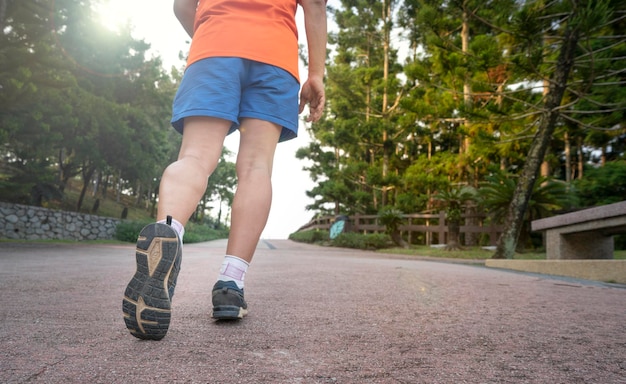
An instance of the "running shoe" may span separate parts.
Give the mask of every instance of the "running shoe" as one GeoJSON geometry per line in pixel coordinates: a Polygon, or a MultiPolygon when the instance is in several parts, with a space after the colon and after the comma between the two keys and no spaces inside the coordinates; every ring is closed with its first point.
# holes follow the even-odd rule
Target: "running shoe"
{"type": "MultiPolygon", "coordinates": [[[[143,228],[139,235],[136,250],[136,272],[125,290],[122,307],[126,326],[133,336],[141,339],[158,340],[162,339],[167,333],[171,318],[171,303],[182,258],[182,243],[176,231],[169,225],[161,223],[154,223],[143,228]]],[[[169,224],[172,218],[168,217],[169,224]]]]}
{"type": "Polygon", "coordinates": [[[247,305],[244,299],[244,293],[243,289],[238,288],[235,282],[231,281],[224,281],[218,280],[215,284],[212,291],[212,297],[213,309],[212,318],[219,320],[234,320],[241,319],[247,315],[247,305]]]}

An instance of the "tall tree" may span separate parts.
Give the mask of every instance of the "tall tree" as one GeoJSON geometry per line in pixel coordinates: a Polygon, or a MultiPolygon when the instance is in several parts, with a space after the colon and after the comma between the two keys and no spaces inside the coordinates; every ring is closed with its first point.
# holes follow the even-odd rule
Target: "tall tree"
{"type": "MultiPolygon", "coordinates": [[[[576,67],[576,63],[591,52],[581,52],[580,46],[590,46],[584,43],[598,39],[602,29],[620,20],[622,16],[614,17],[610,1],[597,1],[571,0],[551,3],[545,6],[534,2],[524,7],[518,15],[516,20],[521,39],[534,39],[534,44],[527,40],[525,45],[533,48],[523,54],[538,57],[536,69],[548,80],[549,86],[539,109],[531,112],[536,118],[537,129],[523,167],[505,220],[504,231],[498,242],[494,258],[512,258],[514,254],[532,190],[534,186],[554,132],[562,118],[571,119],[566,110],[587,97],[588,92],[583,92],[575,86],[573,71],[576,67]],[[536,38],[541,35],[543,41],[550,40],[550,47],[536,47],[536,38]],[[556,61],[550,64],[549,57],[556,55],[556,61]],[[572,100],[567,105],[562,103],[571,96],[572,100]]],[[[586,81],[588,88],[600,85],[596,73],[586,81]]]]}
{"type": "Polygon", "coordinates": [[[50,167],[54,158],[53,145],[60,137],[54,130],[58,120],[49,118],[49,113],[57,111],[69,111],[66,101],[59,97],[59,90],[74,85],[75,81],[70,72],[65,68],[61,56],[52,49],[53,38],[50,32],[50,16],[53,12],[53,1],[3,1],[2,6],[1,20],[3,27],[0,34],[0,129],[0,150],[2,154],[0,189],[7,195],[21,202],[30,202],[34,204],[41,204],[44,197],[59,197],[54,185],[54,172],[50,167]],[[41,191],[47,191],[43,196],[41,191]]]}
{"type": "Polygon", "coordinates": [[[333,153],[333,167],[318,167],[317,171],[326,170],[324,183],[309,193],[319,201],[333,201],[336,213],[341,209],[352,211],[374,213],[389,200],[389,194],[397,183],[396,168],[399,164],[396,160],[398,145],[402,134],[397,123],[401,84],[398,75],[401,69],[397,61],[397,53],[392,43],[392,32],[394,25],[396,1],[359,0],[355,1],[343,1],[341,9],[331,10],[340,29],[330,36],[330,42],[336,44],[337,49],[332,61],[327,67],[327,94],[330,101],[327,115],[311,128],[312,135],[321,145],[313,145],[298,154],[314,161],[325,159],[333,153]],[[362,198],[369,193],[369,199],[362,198]],[[315,153],[321,150],[326,154],[315,153]]]}
{"type": "Polygon", "coordinates": [[[57,190],[62,192],[69,180],[78,176],[83,182],[82,194],[78,204],[79,211],[87,186],[94,175],[115,174],[119,190],[128,189],[139,195],[144,191],[151,191],[165,164],[170,161],[179,136],[173,135],[168,123],[171,100],[180,77],[178,73],[165,74],[159,59],[145,60],[149,44],[131,37],[129,25],[113,32],[99,24],[93,8],[97,1],[53,0],[25,0],[21,1],[3,1],[0,8],[3,26],[0,36],[0,98],[0,140],[2,155],[0,188],[16,190],[16,182],[25,186],[15,198],[25,202],[27,192],[34,184],[33,190],[51,190],[38,185],[52,182],[54,177],[44,175],[57,175],[57,190]],[[36,164],[40,168],[36,173],[32,169],[36,164]]]}

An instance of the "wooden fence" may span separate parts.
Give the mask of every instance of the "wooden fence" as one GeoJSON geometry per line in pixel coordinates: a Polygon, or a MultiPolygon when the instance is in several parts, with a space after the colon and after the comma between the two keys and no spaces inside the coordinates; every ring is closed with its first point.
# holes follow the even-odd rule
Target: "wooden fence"
{"type": "MultiPolygon", "coordinates": [[[[402,215],[405,224],[400,225],[400,229],[407,241],[413,244],[423,244],[427,245],[446,244],[448,231],[444,211],[437,214],[410,214],[402,215]]],[[[469,215],[465,214],[461,216],[466,223],[460,226],[461,243],[465,245],[479,245],[470,243],[468,234],[473,233],[480,244],[496,245],[498,237],[502,231],[502,226],[486,224],[487,218],[483,215],[469,215]],[[475,224],[470,225],[471,221],[475,224]]],[[[361,233],[385,233],[385,226],[380,224],[378,215],[358,215],[348,216],[346,231],[361,233]]],[[[328,230],[336,220],[336,216],[326,216],[315,219],[301,227],[298,231],[303,231],[319,229],[328,230]]]]}

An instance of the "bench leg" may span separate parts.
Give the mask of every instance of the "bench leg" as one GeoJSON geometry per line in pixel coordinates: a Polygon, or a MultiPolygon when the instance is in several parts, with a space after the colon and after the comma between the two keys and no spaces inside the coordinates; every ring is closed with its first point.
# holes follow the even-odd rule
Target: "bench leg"
{"type": "Polygon", "coordinates": [[[547,259],[613,259],[614,245],[614,241],[613,236],[606,236],[598,232],[584,232],[565,234],[548,230],[546,234],[546,243],[547,259]]]}

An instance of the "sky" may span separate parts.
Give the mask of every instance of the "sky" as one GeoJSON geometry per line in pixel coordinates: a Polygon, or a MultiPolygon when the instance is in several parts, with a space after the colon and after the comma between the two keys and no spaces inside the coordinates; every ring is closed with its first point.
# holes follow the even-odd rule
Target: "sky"
{"type": "MultiPolygon", "coordinates": [[[[302,168],[307,164],[295,158],[295,154],[298,148],[307,146],[311,139],[307,133],[303,122],[300,122],[298,138],[279,144],[276,150],[273,173],[273,196],[271,212],[265,229],[262,235],[262,239],[285,239],[313,217],[313,212],[307,211],[305,207],[313,201],[306,196],[306,191],[312,189],[314,185],[307,172],[302,168]]],[[[133,37],[144,40],[151,44],[151,54],[160,56],[167,70],[172,66],[181,67],[185,64],[179,58],[179,52],[188,52],[189,38],[175,17],[172,11],[173,0],[103,0],[104,5],[99,9],[103,23],[111,28],[129,21],[133,28],[133,37]]],[[[298,7],[297,18],[300,44],[306,44],[306,36],[304,32],[302,10],[298,7]]],[[[239,141],[238,133],[234,133],[227,138],[225,143],[226,147],[236,154],[239,141]]],[[[306,79],[306,70],[302,65],[300,69],[302,84],[306,79]]],[[[337,5],[339,0],[331,0],[327,3],[337,5]]]]}

